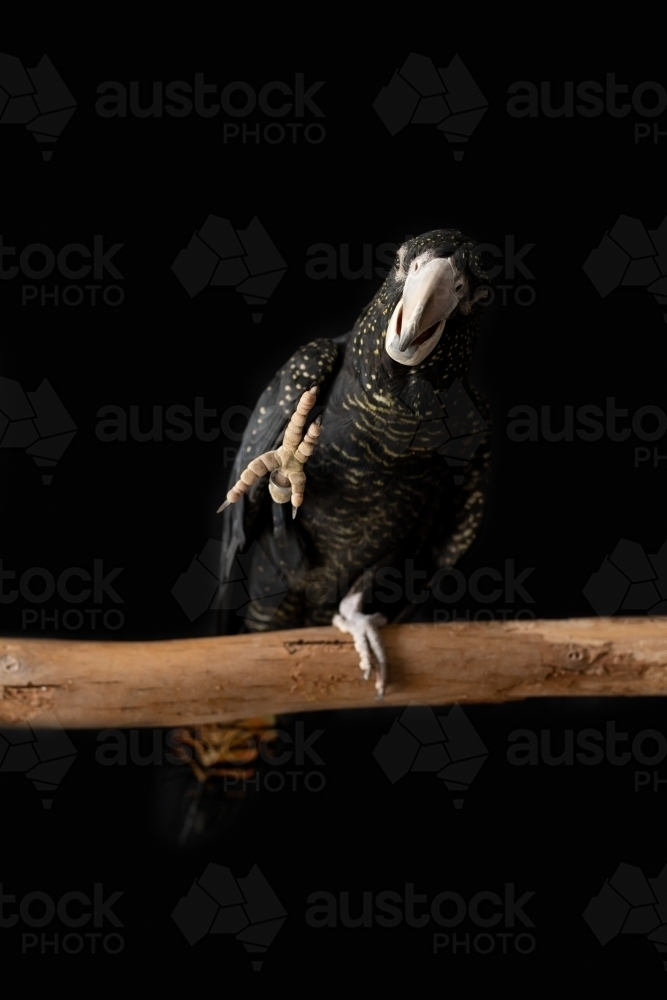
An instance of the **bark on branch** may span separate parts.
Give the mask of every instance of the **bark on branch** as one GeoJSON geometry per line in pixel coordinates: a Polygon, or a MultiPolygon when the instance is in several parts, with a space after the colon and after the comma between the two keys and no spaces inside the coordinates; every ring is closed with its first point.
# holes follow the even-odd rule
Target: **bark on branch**
{"type": "Polygon", "coordinates": [[[142,642],[98,642],[9,638],[0,639],[0,724],[62,725],[67,728],[168,727],[322,709],[510,701],[530,697],[667,695],[667,619],[635,617],[443,624],[406,624],[382,630],[389,658],[390,681],[384,701],[376,702],[373,682],[363,682],[351,638],[332,628],[313,628],[224,637],[142,642]]]}

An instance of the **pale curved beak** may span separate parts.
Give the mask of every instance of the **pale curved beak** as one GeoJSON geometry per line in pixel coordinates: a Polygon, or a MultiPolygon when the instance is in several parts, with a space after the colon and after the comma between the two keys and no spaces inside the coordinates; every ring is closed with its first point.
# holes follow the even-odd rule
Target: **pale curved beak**
{"type": "Polygon", "coordinates": [[[404,285],[403,295],[392,316],[388,327],[385,346],[388,353],[393,359],[407,365],[416,365],[433,350],[442,335],[446,321],[458,304],[459,299],[454,289],[458,275],[449,258],[435,258],[424,262],[413,261],[404,285]]]}

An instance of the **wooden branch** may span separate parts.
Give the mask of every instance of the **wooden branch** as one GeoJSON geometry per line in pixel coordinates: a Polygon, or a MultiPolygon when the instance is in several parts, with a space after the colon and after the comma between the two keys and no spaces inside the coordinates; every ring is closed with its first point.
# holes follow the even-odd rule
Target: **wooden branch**
{"type": "Polygon", "coordinates": [[[311,710],[468,702],[502,702],[530,697],[667,695],[667,619],[642,617],[440,624],[406,624],[382,630],[390,664],[390,682],[384,701],[376,702],[373,681],[363,682],[351,638],[332,628],[313,628],[225,637],[143,642],[97,642],[11,638],[0,639],[0,724],[62,725],[67,728],[167,727],[311,710]]]}

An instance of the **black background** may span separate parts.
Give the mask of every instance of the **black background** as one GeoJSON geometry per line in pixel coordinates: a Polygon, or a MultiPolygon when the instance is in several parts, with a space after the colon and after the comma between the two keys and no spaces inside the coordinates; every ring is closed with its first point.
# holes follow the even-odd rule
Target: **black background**
{"type": "MultiPolygon", "coordinates": [[[[115,632],[21,628],[22,600],[2,607],[3,634],[127,640],[207,634],[208,619],[188,623],[170,590],[220,524],[214,513],[226,486],[225,440],[103,442],[96,433],[101,406],[139,407],[145,424],[154,406],[190,405],[199,396],[220,415],[230,406],[251,406],[273,372],[306,338],[347,330],[380,283],[377,277],[315,281],[305,273],[308,247],[349,244],[351,255],[440,226],[457,226],[485,244],[534,244],[525,259],[536,301],[523,307],[510,298],[487,311],[475,361],[475,380],[490,400],[494,418],[494,493],[482,536],[460,566],[466,576],[479,566],[530,568],[531,615],[557,618],[593,614],[581,588],[622,537],[654,553],[664,543],[664,464],[634,463],[639,439],[516,443],[506,433],[512,406],[549,407],[556,429],[566,405],[666,406],[666,328],[661,307],[644,288],[622,288],[601,299],[581,265],[622,213],[657,229],[664,216],[664,139],[633,139],[640,115],[514,118],[507,113],[508,87],[516,81],[551,81],[556,102],[564,81],[604,80],[609,72],[632,89],[647,79],[667,85],[662,47],[649,28],[599,27],[480,23],[481,14],[383,14],[375,30],[315,18],[290,25],[258,15],[256,25],[225,19],[165,35],[138,24],[114,38],[92,21],[67,41],[41,25],[5,36],[4,50],[33,67],[46,51],[79,104],[47,164],[32,136],[20,125],[0,128],[4,189],[1,232],[5,245],[91,243],[95,234],[122,246],[114,258],[125,297],[120,307],[21,304],[21,277],[0,283],[3,312],[3,374],[32,392],[46,377],[78,427],[48,487],[24,450],[2,450],[3,565],[20,573],[32,567],[122,567],[123,628],[115,632]],[[193,80],[197,72],[220,89],[231,81],[292,83],[296,71],[324,84],[315,96],[327,137],[319,144],[222,141],[223,116],[103,118],[96,113],[97,88],[106,81],[139,81],[145,106],[152,81],[193,80]],[[228,218],[238,230],[257,215],[288,265],[259,325],[234,289],[208,288],[190,300],[170,266],[210,213],[228,218]],[[490,104],[459,162],[436,127],[409,125],[392,138],[371,104],[412,50],[445,67],[457,52],[490,104]]],[[[257,862],[289,913],[263,964],[262,983],[287,982],[305,972],[314,986],[336,969],[350,978],[403,971],[422,981],[484,988],[499,980],[535,990],[547,978],[560,986],[665,983],[661,957],[645,938],[620,937],[601,948],[580,914],[622,861],[655,876],[666,862],[663,791],[633,791],[634,765],[512,767],[506,760],[509,733],[518,728],[551,729],[556,747],[565,729],[664,730],[661,700],[639,699],[465,707],[490,753],[460,812],[436,777],[411,775],[392,787],[371,754],[400,711],[311,715],[305,729],[319,729],[326,785],[322,792],[258,793],[228,835],[197,850],[179,851],[169,841],[164,804],[169,765],[103,767],[96,759],[96,733],[73,732],[77,758],[47,813],[26,777],[3,773],[2,882],[7,893],[46,892],[53,896],[99,883],[124,894],[116,909],[124,924],[125,949],[119,956],[21,955],[20,929],[1,929],[5,968],[21,967],[26,976],[129,976],[132,961],[144,963],[146,983],[202,989],[258,977],[239,942],[209,936],[190,949],[171,919],[170,912],[210,861],[230,866],[238,878],[257,862]],[[531,955],[432,954],[432,928],[314,930],[303,921],[308,893],[400,890],[410,881],[427,893],[501,891],[507,881],[535,894],[528,906],[538,947],[531,955]]],[[[473,615],[480,606],[466,598],[456,612],[473,615]]],[[[263,129],[271,120],[256,112],[246,122],[263,129]]]]}

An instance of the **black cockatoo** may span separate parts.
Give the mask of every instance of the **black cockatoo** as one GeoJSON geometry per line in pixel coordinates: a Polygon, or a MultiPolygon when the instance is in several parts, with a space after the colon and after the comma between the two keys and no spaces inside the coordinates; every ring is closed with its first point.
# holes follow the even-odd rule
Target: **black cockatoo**
{"type": "Polygon", "coordinates": [[[467,380],[482,308],[488,300],[489,284],[473,241],[447,228],[409,239],[398,250],[391,272],[348,334],[332,339],[316,339],[297,350],[262,393],[246,429],[230,479],[224,510],[220,606],[225,610],[222,631],[231,631],[233,620],[254,631],[333,623],[353,636],[366,679],[375,667],[378,697],[387,683],[387,664],[378,628],[388,620],[379,610],[405,614],[411,592],[406,572],[422,582],[451,567],[475,539],[484,508],[489,458],[486,436],[489,424],[487,405],[467,380]],[[241,565],[251,600],[239,613],[235,595],[241,565]],[[373,593],[373,581],[392,582],[390,593],[402,597],[390,605],[373,593]]]}

